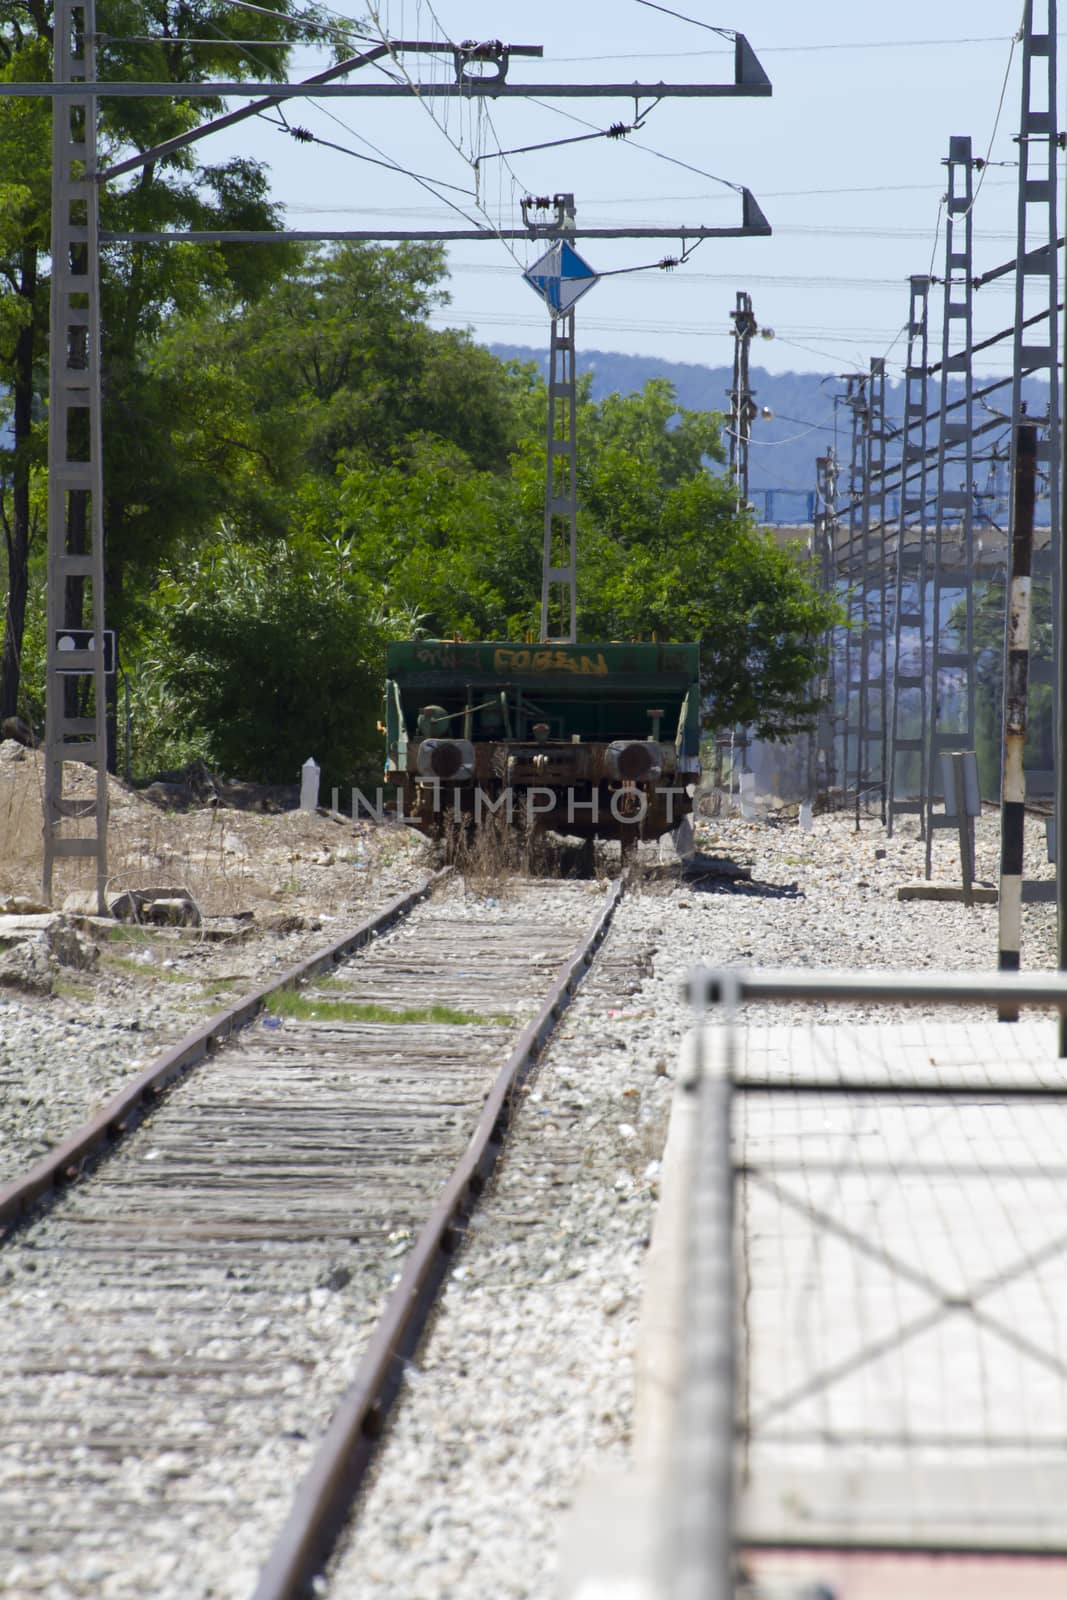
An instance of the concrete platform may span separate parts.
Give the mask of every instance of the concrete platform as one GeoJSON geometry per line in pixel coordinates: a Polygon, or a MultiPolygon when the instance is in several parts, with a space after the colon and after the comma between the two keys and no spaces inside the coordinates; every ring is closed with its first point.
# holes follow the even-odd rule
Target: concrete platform
{"type": "MultiPolygon", "coordinates": [[[[1057,1058],[1055,1022],[915,1021],[905,1023],[741,1027],[734,1038],[733,1200],[737,1271],[736,1498],[737,1558],[754,1600],[1042,1600],[1067,1595],[1067,1066],[1057,1058]]],[[[668,1600],[678,1475],[677,1423],[685,1410],[686,1262],[690,1186],[700,1157],[694,1070],[725,1071],[725,1030],[711,1025],[689,1039],[681,1061],[648,1264],[636,1369],[635,1439],[631,1471],[605,1474],[586,1484],[572,1525],[561,1592],[570,1600],[668,1600]]]]}
{"type": "MultiPolygon", "coordinates": [[[[920,880],[898,885],[897,896],[898,901],[918,901],[965,904],[966,897],[961,884],[920,880]]],[[[1022,887],[1022,904],[1056,904],[1056,880],[1052,879],[1024,880],[1022,887]]],[[[969,893],[972,905],[996,905],[999,899],[999,891],[994,885],[975,883],[969,893]]]]}
{"type": "MultiPolygon", "coordinates": [[[[1056,1057],[1053,1022],[913,1024],[740,1029],[735,1070],[740,1083],[734,1112],[741,1372],[738,1405],[739,1520],[741,1541],[756,1545],[1067,1554],[1067,1070],[1056,1057]],[[1030,1085],[1045,1090],[1043,1099],[1019,1095],[1030,1085]]],[[[721,1031],[705,1032],[712,1061],[721,1053],[721,1031]]]]}

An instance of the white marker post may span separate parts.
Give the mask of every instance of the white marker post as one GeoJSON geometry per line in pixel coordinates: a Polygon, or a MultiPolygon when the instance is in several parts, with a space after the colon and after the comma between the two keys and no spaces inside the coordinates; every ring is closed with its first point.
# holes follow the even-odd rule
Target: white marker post
{"type": "Polygon", "coordinates": [[[319,793],[320,767],[312,756],[303,765],[301,773],[300,808],[303,811],[313,812],[317,810],[319,793]]]}

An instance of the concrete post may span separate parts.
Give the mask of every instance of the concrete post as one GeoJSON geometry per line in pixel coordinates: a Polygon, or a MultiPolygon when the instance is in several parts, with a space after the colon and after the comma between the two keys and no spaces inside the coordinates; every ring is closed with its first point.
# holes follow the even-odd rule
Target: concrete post
{"type": "Polygon", "coordinates": [[[301,770],[300,810],[312,812],[317,811],[319,794],[320,768],[313,757],[308,757],[301,770]]]}

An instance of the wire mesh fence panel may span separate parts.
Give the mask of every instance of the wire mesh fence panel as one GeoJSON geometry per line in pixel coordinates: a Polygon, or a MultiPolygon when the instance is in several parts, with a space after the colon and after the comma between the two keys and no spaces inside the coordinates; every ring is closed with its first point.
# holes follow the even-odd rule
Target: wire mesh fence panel
{"type": "MultiPolygon", "coordinates": [[[[749,1545],[1032,1552],[1067,1551],[1067,1077],[1055,1054],[1055,1024],[1041,1020],[1010,1027],[978,1022],[747,1027],[736,1030],[734,1140],[740,1363],[738,1386],[739,1539],[749,1545]]],[[[727,1030],[708,1028],[713,1057],[727,1030]]]]}

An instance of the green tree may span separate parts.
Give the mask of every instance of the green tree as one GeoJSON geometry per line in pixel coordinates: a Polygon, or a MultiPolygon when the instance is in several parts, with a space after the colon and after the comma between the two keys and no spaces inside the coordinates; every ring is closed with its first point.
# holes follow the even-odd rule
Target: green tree
{"type": "Polygon", "coordinates": [[[341,573],[331,582],[321,564],[310,563],[298,547],[270,551],[223,537],[187,564],[176,580],[165,580],[156,594],[166,619],[154,672],[142,675],[142,690],[156,698],[155,749],[145,752],[164,762],[177,756],[201,755],[218,769],[260,781],[293,782],[309,754],[323,757],[324,781],[341,784],[360,774],[377,749],[376,725],[384,667],[380,630],[371,623],[363,595],[341,573]],[[159,739],[161,716],[167,719],[165,739],[159,739]]]}
{"type": "MultiPolygon", "coordinates": [[[[579,628],[582,638],[654,637],[664,642],[693,640],[700,644],[707,727],[751,726],[761,738],[781,738],[812,727],[819,706],[812,685],[824,665],[827,632],[840,615],[836,602],[818,592],[808,558],[798,549],[781,549],[770,535],[736,512],[732,487],[707,464],[722,459],[719,415],[679,410],[671,384],[655,379],[641,393],[582,403],[579,412],[579,628]]],[[[541,512],[544,476],[544,446],[531,439],[517,465],[521,498],[530,528],[541,512]]]]}
{"type": "MultiPolygon", "coordinates": [[[[166,461],[150,426],[161,407],[160,397],[145,392],[145,348],[176,309],[200,303],[206,295],[252,296],[287,264],[280,252],[169,246],[104,249],[102,262],[105,476],[108,581],[115,620],[122,622],[123,578],[130,554],[166,540],[166,513],[176,503],[173,464],[166,461]]],[[[0,707],[6,713],[17,705],[28,568],[35,528],[30,503],[30,476],[43,451],[39,428],[48,314],[47,254],[50,228],[50,107],[45,100],[0,101],[0,163],[18,182],[0,184],[0,384],[9,396],[12,443],[2,459],[7,593],[0,707]]],[[[100,77],[194,82],[215,76],[273,78],[283,75],[290,40],[307,32],[288,18],[289,0],[271,0],[254,16],[222,0],[101,0],[97,24],[106,41],[97,55],[100,77]],[[192,42],[215,37],[217,46],[192,42]]],[[[196,146],[171,153],[102,191],[103,225],[154,230],[176,222],[204,228],[275,226],[262,170],[257,163],[237,161],[201,167],[196,146]]],[[[101,101],[100,166],[132,151],[146,153],[163,140],[188,131],[222,108],[216,100],[111,99],[101,101]]],[[[40,0],[7,0],[0,16],[0,70],[9,80],[34,81],[51,76],[51,12],[40,0]]],[[[77,609],[80,584],[73,584],[70,603],[77,609]]]]}
{"type": "MultiPolygon", "coordinates": [[[[42,282],[41,257],[48,243],[50,113],[46,101],[8,98],[0,101],[0,172],[18,176],[0,181],[0,381],[5,393],[5,422],[10,440],[0,451],[0,518],[3,528],[7,578],[0,685],[0,719],[16,714],[30,577],[30,559],[41,529],[40,509],[32,504],[32,477],[43,451],[35,414],[47,323],[47,284],[42,282]]],[[[47,77],[51,63],[43,7],[27,8],[24,17],[15,12],[0,29],[0,82],[47,77]]]]}
{"type": "MultiPolygon", "coordinates": [[[[184,505],[188,545],[211,544],[223,519],[230,532],[230,560],[243,550],[266,578],[273,560],[300,616],[307,616],[305,590],[322,602],[310,634],[322,639],[331,606],[344,616],[360,663],[380,661],[383,640],[398,629],[439,636],[522,637],[538,630],[545,472],[545,387],[531,369],[504,366],[460,334],[433,330],[426,320],[442,299],[440,253],[422,246],[391,250],[352,246],[309,252],[270,296],[235,306],[212,305],[181,320],[154,351],[153,371],[171,399],[171,448],[205,492],[184,505]]],[[[837,606],[817,592],[802,552],[782,549],[735,510],[732,490],[713,467],[722,457],[718,416],[679,410],[671,385],[654,381],[638,394],[592,402],[584,383],[579,408],[579,626],[582,639],[640,637],[701,642],[708,725],[748,724],[770,738],[811,726],[816,709],[813,688],[837,606]]],[[[194,651],[199,684],[228,684],[233,674],[242,590],[218,602],[207,599],[176,551],[156,589],[143,588],[139,647],[148,685],[160,673],[160,634],[171,652],[194,651]]],[[[294,692],[275,704],[297,729],[314,721],[315,678],[293,672],[294,692]]],[[[188,703],[204,721],[204,750],[218,753],[223,699],[191,689],[188,703]]],[[[265,739],[255,746],[259,771],[291,760],[287,730],[275,726],[269,759],[265,739]]],[[[350,727],[368,727],[372,711],[351,698],[368,677],[352,663],[347,703],[350,727]]],[[[257,649],[266,645],[264,601],[248,610],[257,649]]],[[[255,681],[250,658],[241,657],[245,680],[255,681]]],[[[182,738],[196,736],[186,716],[182,738]]]]}
{"type": "Polygon", "coordinates": [[[187,384],[181,418],[188,429],[234,438],[282,490],[307,474],[330,475],[342,464],[375,466],[416,452],[420,438],[442,438],[457,446],[477,469],[502,470],[519,436],[519,420],[507,369],[462,333],[429,328],[426,318],[448,299],[440,284],[445,264],[439,247],[416,244],[387,249],[354,243],[306,251],[266,300],[235,306],[224,302],[179,324],[160,350],[157,366],[187,384]]]}
{"type": "MultiPolygon", "coordinates": [[[[193,723],[183,715],[176,726],[169,655],[196,642],[199,684],[208,683],[207,660],[214,654],[222,684],[233,661],[234,606],[217,607],[200,592],[197,563],[187,553],[213,548],[220,527],[227,528],[231,567],[240,550],[265,575],[275,567],[286,595],[297,558],[303,587],[319,587],[318,638],[333,605],[365,658],[384,666],[383,641],[398,629],[462,627],[471,632],[494,623],[502,603],[492,576],[503,568],[499,527],[510,527],[508,463],[520,437],[530,376],[508,369],[456,330],[434,331],[424,319],[440,299],[441,253],[421,247],[390,251],[356,246],[308,253],[267,300],[237,304],[219,301],[178,320],[152,352],[152,375],[170,418],[166,456],[179,460],[192,491],[179,502],[185,540],[157,563],[162,581],[135,564],[126,611],[142,716],[140,762],[165,749],[184,753],[193,723]],[[169,745],[152,730],[165,714],[177,729],[169,745]],[[196,590],[195,617],[185,615],[186,597],[196,590]],[[486,573],[477,574],[478,552],[487,553],[486,573]]],[[[305,730],[314,720],[318,684],[312,674],[295,678],[286,713],[305,730]]],[[[196,691],[189,700],[206,717],[204,753],[219,753],[213,718],[222,704],[196,691]]],[[[287,750],[279,733],[274,771],[283,774],[287,750]]],[[[251,632],[261,644],[267,637],[259,608],[251,632]]]]}

